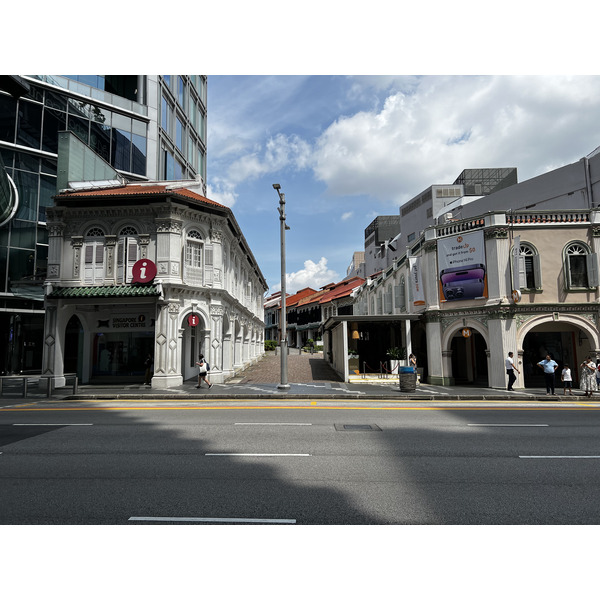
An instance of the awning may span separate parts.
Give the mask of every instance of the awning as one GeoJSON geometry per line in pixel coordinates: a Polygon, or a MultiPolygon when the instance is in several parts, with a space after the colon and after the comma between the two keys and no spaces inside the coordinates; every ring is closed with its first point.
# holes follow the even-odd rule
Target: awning
{"type": "Polygon", "coordinates": [[[159,293],[155,285],[121,285],[117,286],[97,286],[75,287],[64,287],[54,289],[47,297],[51,299],[78,298],[110,298],[159,296],[159,293]]]}
{"type": "Polygon", "coordinates": [[[343,322],[351,322],[367,324],[396,323],[403,321],[412,321],[419,320],[422,315],[418,314],[390,314],[386,315],[343,315],[331,317],[324,323],[323,327],[324,331],[330,329],[343,322]]]}

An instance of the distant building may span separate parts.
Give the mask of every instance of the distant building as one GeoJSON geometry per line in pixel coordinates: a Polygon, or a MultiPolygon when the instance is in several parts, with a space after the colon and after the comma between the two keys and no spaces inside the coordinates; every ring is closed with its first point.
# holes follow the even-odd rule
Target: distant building
{"type": "Polygon", "coordinates": [[[403,254],[396,242],[401,230],[401,217],[398,215],[386,215],[376,217],[365,230],[364,237],[364,249],[365,276],[370,276],[388,266],[396,256],[403,254]]]}
{"type": "Polygon", "coordinates": [[[353,255],[352,261],[347,270],[346,277],[355,277],[353,276],[366,277],[365,268],[365,251],[356,251],[353,255]]]}

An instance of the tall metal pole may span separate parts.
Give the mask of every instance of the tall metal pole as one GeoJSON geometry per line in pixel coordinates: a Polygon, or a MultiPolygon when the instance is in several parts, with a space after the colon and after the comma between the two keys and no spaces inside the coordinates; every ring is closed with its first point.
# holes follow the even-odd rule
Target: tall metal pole
{"type": "Polygon", "coordinates": [[[273,188],[277,191],[279,198],[280,231],[281,253],[281,341],[280,346],[281,372],[280,383],[277,388],[286,390],[290,388],[288,381],[287,358],[288,353],[287,332],[286,305],[286,263],[285,232],[288,228],[286,224],[285,205],[285,194],[280,192],[280,184],[273,184],[273,188]]]}

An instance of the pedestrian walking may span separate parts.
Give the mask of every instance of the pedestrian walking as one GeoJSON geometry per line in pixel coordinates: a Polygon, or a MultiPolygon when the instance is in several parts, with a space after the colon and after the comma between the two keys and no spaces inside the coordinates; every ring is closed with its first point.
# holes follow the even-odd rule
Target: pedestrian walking
{"type": "Polygon", "coordinates": [[[547,354],[545,359],[536,364],[543,370],[545,379],[546,387],[546,395],[555,395],[555,385],[554,381],[555,377],[555,372],[558,367],[558,365],[552,358],[550,354],[547,354]]]}
{"type": "Polygon", "coordinates": [[[598,385],[596,381],[596,364],[592,361],[591,357],[587,357],[580,366],[581,367],[580,380],[580,388],[585,392],[585,397],[592,397],[593,392],[598,390],[598,385]]]}
{"type": "Polygon", "coordinates": [[[203,381],[206,382],[210,390],[212,386],[208,378],[208,372],[210,371],[210,367],[209,363],[205,360],[203,355],[201,353],[199,356],[199,361],[195,363],[198,367],[198,384],[196,387],[196,389],[200,388],[203,381]]]}
{"type": "Polygon", "coordinates": [[[571,371],[569,365],[565,364],[562,371],[561,376],[561,380],[563,383],[564,395],[567,395],[567,389],[569,394],[569,395],[573,395],[572,390],[572,376],[571,371]]]}
{"type": "Polygon", "coordinates": [[[144,362],[145,372],[145,378],[144,385],[151,385],[151,381],[153,362],[153,358],[149,352],[144,362]]]}
{"type": "Polygon", "coordinates": [[[416,357],[412,352],[409,356],[409,366],[413,367],[415,370],[416,373],[417,364],[417,360],[416,357]]]}
{"type": "Polygon", "coordinates": [[[520,373],[520,371],[515,367],[513,356],[513,352],[509,352],[507,357],[505,360],[505,364],[506,370],[508,377],[508,382],[507,391],[513,391],[513,385],[517,378],[515,372],[520,373]]]}

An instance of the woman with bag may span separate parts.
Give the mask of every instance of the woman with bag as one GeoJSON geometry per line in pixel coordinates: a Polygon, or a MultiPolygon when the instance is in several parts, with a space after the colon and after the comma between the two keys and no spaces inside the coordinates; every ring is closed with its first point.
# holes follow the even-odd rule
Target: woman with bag
{"type": "Polygon", "coordinates": [[[202,381],[205,381],[210,389],[212,385],[208,379],[208,372],[210,371],[210,367],[208,363],[204,358],[202,354],[199,355],[199,361],[195,363],[198,367],[198,384],[196,387],[196,389],[200,388],[202,381]]]}

